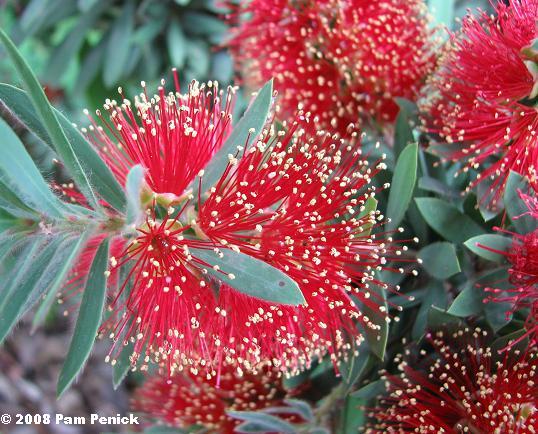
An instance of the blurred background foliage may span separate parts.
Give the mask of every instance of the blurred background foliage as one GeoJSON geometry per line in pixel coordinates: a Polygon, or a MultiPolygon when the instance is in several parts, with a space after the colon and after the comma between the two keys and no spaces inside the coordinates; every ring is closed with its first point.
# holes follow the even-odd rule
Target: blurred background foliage
{"type": "MultiPolygon", "coordinates": [[[[156,86],[161,78],[170,76],[171,67],[176,67],[180,73],[183,84],[195,78],[200,81],[213,79],[225,84],[231,82],[233,69],[230,57],[219,45],[226,33],[227,27],[221,18],[225,11],[219,4],[219,0],[33,0],[29,1],[7,1],[1,6],[0,25],[8,31],[38,75],[53,102],[60,103],[75,115],[75,119],[80,116],[80,107],[99,107],[107,97],[115,94],[115,89],[120,83],[129,95],[138,91],[141,80],[145,80],[150,88],[156,86]]],[[[2,81],[13,82],[15,77],[8,62],[0,62],[0,77],[2,81]]]]}

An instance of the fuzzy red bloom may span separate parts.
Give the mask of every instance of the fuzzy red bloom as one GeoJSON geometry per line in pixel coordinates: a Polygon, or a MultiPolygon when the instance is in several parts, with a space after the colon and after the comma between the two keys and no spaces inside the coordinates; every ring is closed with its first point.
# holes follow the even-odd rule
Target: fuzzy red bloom
{"type": "MultiPolygon", "coordinates": [[[[480,247],[505,256],[510,265],[508,269],[510,287],[501,289],[489,287],[485,290],[490,294],[486,301],[510,303],[511,309],[506,313],[510,315],[517,311],[524,309],[529,309],[526,324],[527,333],[520,337],[518,341],[528,337],[538,344],[538,229],[525,234],[521,234],[496,228],[499,232],[511,236],[512,244],[509,250],[501,251],[485,246],[480,247]]],[[[519,192],[520,198],[527,206],[529,210],[527,214],[537,219],[536,208],[536,198],[519,192]]]]}
{"type": "Polygon", "coordinates": [[[452,144],[449,151],[441,150],[449,159],[466,161],[465,171],[471,168],[479,169],[479,175],[470,187],[474,187],[478,182],[488,182],[488,192],[482,199],[494,205],[502,193],[509,171],[513,170],[529,178],[536,184],[538,112],[536,105],[536,77],[525,62],[535,62],[538,58],[525,50],[538,36],[538,0],[510,1],[510,7],[499,1],[496,5],[496,18],[483,12],[477,16],[468,15],[464,20],[461,32],[452,36],[451,43],[427,90],[434,98],[425,102],[424,111],[429,114],[426,123],[429,130],[440,135],[445,142],[452,144]]]}
{"type": "Polygon", "coordinates": [[[485,332],[475,329],[472,333],[467,329],[451,334],[440,332],[428,337],[436,353],[433,358],[427,357],[425,352],[421,351],[421,360],[410,363],[398,357],[400,376],[388,375],[384,376],[389,395],[381,399],[379,407],[372,410],[369,415],[376,421],[370,424],[366,433],[457,433],[498,434],[511,433],[515,434],[534,433],[538,431],[538,354],[536,346],[521,352],[516,349],[501,355],[486,345],[485,332]]]}
{"type": "MultiPolygon", "coordinates": [[[[315,135],[306,134],[316,127],[307,115],[299,113],[297,121],[279,133],[270,125],[250,147],[239,146],[218,182],[207,191],[195,196],[187,190],[226,136],[222,131],[215,140],[213,121],[179,123],[181,112],[210,114],[199,87],[192,84],[187,95],[159,95],[151,105],[139,101],[136,115],[126,99],[121,107],[110,101],[110,121],[121,134],[119,143],[104,137],[96,123],[93,128],[105,144],[101,147],[107,162],[119,171],[139,162],[145,167],[147,184],[157,196],[144,204],[147,208],[146,222],[136,228],[137,236],[122,252],[111,258],[112,271],[125,267],[130,269],[112,306],[114,313],[106,326],[117,343],[134,342],[133,362],[154,360],[165,366],[171,374],[186,368],[219,378],[224,362],[248,369],[274,365],[286,372],[300,371],[318,357],[330,354],[335,364],[363,340],[356,325],[376,329],[388,316],[374,288],[396,290],[378,279],[376,272],[383,269],[400,272],[404,269],[393,269],[388,263],[402,253],[392,241],[392,234],[370,233],[384,223],[379,211],[368,212],[365,207],[376,196],[370,180],[385,166],[380,160],[371,168],[359,149],[357,133],[351,133],[351,143],[323,132],[315,135]],[[220,269],[203,259],[199,249],[221,252],[229,249],[247,254],[280,269],[297,283],[306,303],[300,306],[280,305],[241,293],[233,287],[234,273],[230,270],[220,269]],[[154,124],[159,124],[157,144],[169,140],[168,147],[157,152],[151,131],[154,124]],[[168,154],[175,160],[171,176],[163,156],[168,154]],[[210,142],[191,143],[191,139],[210,135],[210,142]],[[146,123],[131,142],[134,125],[146,123]],[[206,272],[211,268],[224,278],[217,279],[206,272]],[[129,160],[125,156],[134,154],[134,148],[141,158],[129,160]],[[363,315],[362,306],[367,306],[374,314],[363,315]],[[196,150],[188,153],[184,139],[196,150]],[[178,105],[177,101],[190,105],[186,109],[178,105]]],[[[228,120],[228,108],[218,118],[228,120]]]]}
{"type": "Polygon", "coordinates": [[[103,108],[108,112],[109,122],[102,116],[101,111],[96,110],[101,123],[97,123],[91,118],[90,137],[117,178],[121,185],[125,185],[126,176],[133,165],[140,164],[146,169],[146,181],[153,192],[180,195],[184,193],[196,175],[204,168],[216,151],[220,149],[230,131],[233,105],[233,89],[229,88],[225,96],[219,91],[217,82],[209,82],[201,85],[193,80],[185,94],[180,94],[177,78],[175,74],[177,92],[166,95],[163,87],[159,87],[159,94],[149,98],[144,87],[144,92],[135,98],[134,111],[130,101],[124,98],[120,87],[123,100],[119,105],[115,100],[107,100],[103,108]]]}
{"type": "MultiPolygon", "coordinates": [[[[257,374],[250,373],[240,374],[230,367],[226,367],[217,386],[215,379],[183,373],[170,378],[158,375],[149,378],[135,393],[132,405],[135,411],[140,412],[148,418],[167,425],[179,428],[187,428],[193,425],[201,426],[211,433],[231,434],[241,422],[228,416],[226,411],[255,411],[270,407],[282,406],[285,393],[276,375],[268,371],[257,374]]],[[[300,419],[295,415],[294,420],[300,419]]]]}
{"type": "Polygon", "coordinates": [[[299,104],[318,118],[319,127],[346,136],[348,125],[366,121],[384,123],[393,121],[398,111],[395,101],[396,96],[414,100],[423,81],[434,65],[432,34],[428,27],[424,2],[420,0],[402,2],[395,0],[324,0],[278,1],[254,0],[243,5],[231,16],[236,25],[229,43],[248,84],[256,88],[271,77],[275,77],[275,86],[281,95],[282,117],[289,120],[299,104]]]}

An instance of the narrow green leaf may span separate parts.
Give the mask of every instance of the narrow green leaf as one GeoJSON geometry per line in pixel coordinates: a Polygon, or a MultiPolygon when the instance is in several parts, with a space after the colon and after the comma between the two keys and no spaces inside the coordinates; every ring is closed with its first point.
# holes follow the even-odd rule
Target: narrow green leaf
{"type": "Polygon", "coordinates": [[[360,212],[358,218],[362,218],[366,216],[370,216],[371,218],[369,222],[365,224],[362,228],[363,232],[361,233],[365,236],[369,235],[375,223],[375,213],[377,209],[378,200],[371,196],[366,199],[364,206],[364,209],[360,212]]]}
{"type": "MultiPolygon", "coordinates": [[[[256,139],[261,132],[267,120],[272,101],[273,87],[272,79],[265,84],[247,110],[244,115],[235,126],[222,147],[213,157],[204,170],[204,174],[201,180],[201,192],[204,193],[211,187],[215,185],[229,163],[229,159],[228,155],[236,155],[238,146],[247,147],[256,139]],[[251,134],[249,130],[255,130],[251,134]]],[[[192,185],[195,197],[197,195],[198,189],[198,183],[196,179],[192,185]]]]}
{"type": "MultiPolygon", "coordinates": [[[[289,423],[277,417],[264,413],[259,412],[237,411],[227,411],[227,414],[233,418],[254,424],[261,428],[267,429],[270,432],[276,432],[284,434],[295,434],[296,432],[295,428],[289,423]]],[[[243,432],[239,426],[236,432],[243,432]]]]}
{"type": "Polygon", "coordinates": [[[428,327],[432,329],[436,329],[446,325],[461,324],[461,319],[454,315],[448,313],[447,311],[436,306],[432,306],[428,313],[428,327]]]}
{"type": "Polygon", "coordinates": [[[180,25],[177,21],[173,20],[169,26],[166,34],[166,38],[168,53],[172,65],[179,69],[183,68],[185,62],[186,54],[186,40],[180,25]]]}
{"type": "Polygon", "coordinates": [[[122,350],[113,367],[113,387],[115,391],[121,384],[127,375],[131,367],[131,363],[130,356],[132,355],[134,348],[134,344],[130,343],[123,347],[122,350]]]}
{"type": "Polygon", "coordinates": [[[353,386],[369,367],[373,363],[377,364],[378,360],[372,356],[367,344],[363,342],[357,349],[359,355],[355,355],[354,352],[350,351],[348,356],[348,360],[342,360],[339,365],[339,370],[342,377],[342,380],[348,390],[353,386]]]}
{"type": "Polygon", "coordinates": [[[28,300],[32,297],[32,293],[36,290],[40,290],[47,287],[53,280],[55,275],[48,269],[62,241],[62,237],[57,237],[53,240],[44,240],[32,243],[31,251],[23,259],[23,263],[18,270],[20,276],[6,292],[7,293],[0,306],[0,345],[2,342],[28,306],[28,300]]]}
{"type": "Polygon", "coordinates": [[[124,5],[122,10],[113,24],[110,34],[108,42],[104,65],[103,78],[105,84],[109,89],[122,78],[124,67],[128,62],[129,58],[131,39],[134,27],[135,4],[133,0],[128,0],[124,5]]]}
{"type": "MultiPolygon", "coordinates": [[[[356,434],[365,425],[367,418],[367,412],[364,407],[367,403],[365,400],[354,397],[355,396],[348,395],[345,400],[344,407],[345,405],[342,424],[343,426],[343,430],[341,434],[356,434]]],[[[324,434],[330,434],[330,431],[326,430],[324,434]]],[[[309,434],[315,434],[312,430],[309,434]]],[[[322,434],[323,430],[319,433],[322,434]]]]}
{"type": "Polygon", "coordinates": [[[67,275],[71,270],[74,262],[83,248],[84,248],[89,235],[88,231],[79,236],[65,249],[62,256],[65,256],[55,271],[55,279],[47,290],[47,293],[36,312],[32,321],[32,332],[43,323],[50,308],[55,299],[57,291],[64,282],[67,275]]]}
{"type": "Polygon", "coordinates": [[[71,384],[76,376],[81,370],[91,352],[101,319],[105,301],[107,276],[105,274],[107,268],[108,262],[109,240],[107,239],[102,242],[97,251],[90,269],[77,320],[74,332],[67,355],[58,380],[57,393],[59,398],[71,384]]]}
{"type": "Polygon", "coordinates": [[[384,393],[386,389],[384,381],[380,379],[372,382],[365,386],[352,393],[351,395],[356,398],[367,400],[371,400],[379,396],[384,393]]]}
{"type": "Polygon", "coordinates": [[[77,5],[80,11],[85,12],[89,11],[96,5],[99,0],[77,0],[77,5]]]}
{"type": "MultiPolygon", "coordinates": [[[[111,206],[122,213],[125,208],[126,200],[122,187],[94,148],[71,122],[61,113],[53,108],[55,114],[59,121],[61,126],[79,159],[84,171],[90,180],[96,192],[111,206]]],[[[33,107],[30,99],[24,91],[7,84],[0,84],[0,99],[19,120],[42,141],[55,150],[54,144],[33,107]]]]}
{"type": "Polygon", "coordinates": [[[386,216],[391,219],[387,226],[389,230],[395,229],[402,220],[409,206],[413,193],[415,187],[417,171],[417,167],[418,145],[416,143],[407,145],[400,155],[396,164],[389,194],[386,216]]]}
{"type": "Polygon", "coordinates": [[[18,198],[24,198],[23,203],[52,217],[58,218],[62,218],[62,204],[59,200],[51,191],[23,145],[15,134],[9,127],[4,120],[0,118],[0,148],[2,151],[2,156],[0,159],[0,172],[4,173],[3,181],[9,183],[8,188],[16,193],[18,198]]]}
{"type": "Polygon", "coordinates": [[[415,200],[420,212],[428,224],[432,228],[447,240],[456,243],[462,243],[472,237],[483,233],[485,231],[476,222],[466,215],[462,214],[454,205],[437,198],[416,198],[415,200]]]}
{"type": "Polygon", "coordinates": [[[369,327],[363,327],[363,331],[371,353],[378,357],[382,361],[384,358],[388,337],[389,327],[387,320],[386,312],[388,312],[386,293],[383,289],[376,286],[370,287],[370,292],[374,293],[376,304],[380,307],[374,310],[374,309],[364,303],[360,303],[363,314],[369,318],[370,322],[376,325],[377,329],[374,330],[369,327]],[[384,310],[379,309],[383,306],[384,310]]]}
{"type": "Polygon", "coordinates": [[[509,344],[514,342],[519,341],[513,348],[512,346],[512,351],[515,350],[525,351],[528,347],[528,337],[521,339],[527,333],[527,329],[521,329],[507,335],[497,338],[491,345],[491,349],[494,354],[506,349],[509,344]]]}
{"type": "Polygon", "coordinates": [[[427,176],[421,176],[418,181],[418,188],[422,190],[435,193],[438,195],[443,196],[451,200],[459,198],[460,196],[458,192],[452,189],[444,183],[434,178],[427,176]]]}
{"type": "Polygon", "coordinates": [[[297,399],[288,398],[284,400],[284,403],[298,412],[305,421],[311,421],[315,418],[311,406],[307,402],[297,399]]]}
{"type": "Polygon", "coordinates": [[[38,211],[34,210],[21,200],[17,195],[3,180],[8,178],[0,169],[0,209],[18,218],[34,220],[39,220],[39,215],[38,211]]]}
{"type": "Polygon", "coordinates": [[[456,253],[456,251],[453,244],[448,242],[437,242],[429,245],[424,248],[418,253],[418,257],[422,260],[422,267],[432,276],[441,280],[446,279],[461,271],[460,265],[456,253]]]}
{"type": "Polygon", "coordinates": [[[87,35],[88,31],[94,24],[109,3],[106,1],[100,0],[100,3],[94,7],[87,13],[81,15],[74,27],[66,36],[61,44],[54,49],[47,64],[46,70],[41,77],[48,83],[52,84],[55,83],[59,84],[61,79],[67,70],[70,64],[76,57],[87,35]]]}
{"type": "Polygon", "coordinates": [[[99,209],[99,205],[88,179],[51,106],[40,84],[30,68],[13,43],[2,29],[0,29],[0,40],[4,45],[22,80],[30,98],[52,141],[57,152],[81,191],[94,209],[99,209]]]}
{"type": "Polygon", "coordinates": [[[283,272],[265,262],[245,254],[226,249],[221,250],[218,254],[211,250],[197,249],[190,248],[191,253],[194,258],[202,262],[207,269],[208,274],[232,287],[238,291],[256,298],[275,303],[295,306],[304,304],[305,300],[296,282],[283,272]],[[218,266],[220,271],[215,270],[213,266],[218,266]]]}
{"type": "Polygon", "coordinates": [[[475,282],[470,282],[456,298],[446,313],[462,318],[478,314],[482,311],[483,307],[484,294],[482,289],[476,287],[475,282]]]}
{"type": "Polygon", "coordinates": [[[68,263],[75,247],[80,251],[82,245],[77,245],[79,240],[85,237],[81,234],[64,233],[55,235],[56,239],[60,240],[60,244],[54,256],[43,273],[40,280],[32,292],[23,309],[23,313],[29,310],[39,300],[46,295],[47,291],[57,291],[59,286],[62,284],[67,272],[69,271],[68,263]]]}
{"type": "Polygon", "coordinates": [[[395,157],[398,157],[407,146],[415,141],[412,128],[410,122],[412,117],[411,108],[405,101],[399,102],[400,110],[396,119],[394,138],[394,151],[395,157]]]}
{"type": "Polygon", "coordinates": [[[499,262],[506,260],[506,256],[501,253],[498,253],[494,251],[505,252],[509,251],[512,246],[512,241],[510,238],[496,234],[484,234],[469,239],[463,244],[474,253],[479,256],[490,261],[499,262]],[[496,251],[487,250],[487,248],[490,248],[496,251]]]}
{"type": "Polygon", "coordinates": [[[534,231],[537,227],[536,221],[532,216],[526,215],[528,210],[524,202],[520,198],[518,194],[520,190],[524,193],[528,192],[529,185],[526,179],[514,171],[510,171],[504,193],[504,204],[507,213],[518,232],[524,234],[534,231]]]}
{"type": "Polygon", "coordinates": [[[127,215],[126,224],[137,224],[140,222],[142,213],[141,200],[141,190],[144,180],[144,168],[140,165],[135,165],[129,172],[126,181],[127,203],[127,215]]]}
{"type": "Polygon", "coordinates": [[[433,305],[444,310],[447,306],[447,296],[441,282],[432,282],[432,286],[427,288],[426,289],[425,295],[422,301],[412,328],[412,333],[413,339],[418,340],[423,335],[427,327],[429,313],[433,305]]]}

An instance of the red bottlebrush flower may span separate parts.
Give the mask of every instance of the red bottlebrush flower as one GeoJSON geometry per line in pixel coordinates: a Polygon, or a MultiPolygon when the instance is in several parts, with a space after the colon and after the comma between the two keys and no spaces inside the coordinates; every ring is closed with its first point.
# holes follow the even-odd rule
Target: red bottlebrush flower
{"type": "MultiPolygon", "coordinates": [[[[491,294],[485,301],[510,303],[511,308],[507,315],[511,314],[522,309],[530,309],[526,322],[527,333],[520,337],[518,341],[528,337],[538,344],[538,229],[526,234],[520,234],[495,228],[498,231],[511,236],[512,240],[511,248],[507,251],[501,251],[485,246],[480,247],[505,256],[510,265],[508,269],[510,289],[500,289],[488,286],[485,290],[491,294]]],[[[536,212],[536,198],[519,192],[519,196],[529,209],[528,214],[538,219],[536,212]]]]}
{"type": "Polygon", "coordinates": [[[248,84],[256,88],[270,78],[275,77],[275,85],[281,96],[280,101],[284,118],[291,119],[299,104],[316,117],[320,128],[346,136],[348,126],[367,120],[381,123],[392,122],[398,112],[395,97],[415,99],[424,79],[432,69],[435,61],[431,39],[432,32],[428,27],[425,5],[422,0],[415,0],[403,2],[395,0],[325,0],[277,1],[255,0],[246,3],[231,16],[236,25],[229,43],[248,84]]]}
{"type": "Polygon", "coordinates": [[[91,118],[90,137],[102,156],[121,184],[125,186],[125,179],[130,169],[137,164],[141,164],[146,170],[146,181],[153,192],[180,195],[184,193],[197,174],[202,170],[226,139],[231,127],[231,112],[233,108],[233,88],[229,88],[226,96],[219,90],[217,82],[209,82],[201,85],[195,81],[190,83],[187,94],[180,94],[177,75],[174,74],[177,92],[166,95],[163,87],[159,87],[159,94],[148,98],[143,82],[144,92],[135,98],[134,109],[130,101],[124,98],[120,87],[119,91],[123,101],[119,104],[114,100],[107,100],[104,107],[108,113],[109,121],[105,120],[100,110],[96,110],[102,124],[97,123],[91,118]]]}
{"type": "Polygon", "coordinates": [[[468,15],[464,20],[461,32],[453,36],[449,47],[427,89],[435,97],[424,104],[424,112],[429,113],[426,125],[430,131],[439,134],[444,141],[452,145],[450,151],[440,151],[453,161],[466,161],[465,171],[471,168],[481,171],[476,180],[471,183],[470,188],[481,182],[491,182],[487,194],[481,199],[495,205],[502,193],[509,171],[513,170],[536,182],[536,164],[538,153],[536,133],[538,126],[538,112],[536,106],[536,76],[531,73],[526,62],[530,60],[524,49],[538,37],[538,1],[534,0],[510,1],[509,6],[499,0],[496,5],[496,18],[483,12],[477,16],[468,15]]]}
{"type": "Polygon", "coordinates": [[[368,414],[376,421],[369,424],[367,433],[455,433],[498,434],[511,433],[518,434],[538,432],[538,352],[535,346],[522,352],[515,349],[500,356],[484,343],[486,333],[477,328],[471,333],[468,329],[451,334],[440,332],[428,337],[436,352],[432,359],[421,352],[422,361],[411,364],[397,357],[400,375],[388,375],[384,376],[388,395],[380,400],[380,405],[368,414]]]}
{"type": "MultiPolygon", "coordinates": [[[[138,114],[125,99],[121,107],[109,101],[111,122],[120,133],[119,143],[104,137],[97,123],[92,128],[106,142],[102,148],[106,161],[120,172],[136,162],[145,166],[147,184],[154,193],[173,193],[166,210],[158,197],[148,205],[146,222],[137,228],[137,237],[121,253],[111,258],[112,271],[124,266],[132,267],[112,306],[115,313],[107,324],[111,337],[120,342],[135,341],[133,359],[153,360],[165,365],[171,374],[186,367],[219,377],[222,363],[232,363],[248,369],[272,364],[287,372],[301,370],[318,357],[331,354],[335,363],[362,340],[356,324],[378,329],[376,322],[386,320],[387,315],[374,288],[394,289],[375,278],[377,270],[392,269],[387,263],[402,253],[388,233],[370,233],[384,222],[381,213],[364,213],[365,202],[375,195],[375,189],[369,186],[372,177],[385,166],[380,161],[371,169],[356,145],[357,133],[351,134],[351,143],[325,133],[309,136],[304,131],[314,129],[309,117],[299,112],[298,120],[282,133],[269,126],[252,147],[240,147],[215,185],[195,197],[186,190],[220,144],[212,134],[216,129],[210,121],[175,124],[182,112],[208,114],[207,100],[201,97],[199,85],[190,85],[189,96],[160,94],[152,105],[137,102],[138,114]],[[209,276],[206,269],[214,266],[197,257],[196,249],[224,250],[229,249],[246,253],[281,270],[297,282],[306,302],[304,306],[279,305],[249,296],[209,276]],[[200,150],[182,158],[191,139],[210,135],[212,143],[198,142],[200,150]],[[169,140],[167,147],[161,144],[161,152],[156,152],[151,126],[159,124],[159,142],[169,140]],[[145,123],[146,127],[130,142],[132,126],[145,123]],[[175,163],[170,177],[164,156],[168,152],[175,163]],[[361,303],[373,310],[375,318],[362,314],[361,303]],[[176,101],[192,104],[187,108],[178,108],[176,101]],[[188,128],[188,138],[176,133],[188,128]],[[135,155],[141,158],[122,159],[124,155],[135,155]],[[155,121],[166,112],[166,119],[155,121]]],[[[233,280],[229,270],[219,270],[233,280]]],[[[225,136],[222,130],[217,136],[222,142],[225,136]]],[[[227,114],[218,117],[229,119],[227,114]]]]}
{"type": "MultiPolygon", "coordinates": [[[[256,374],[250,373],[239,374],[232,368],[226,367],[217,386],[215,378],[207,378],[203,376],[181,373],[173,377],[157,376],[150,377],[135,393],[133,401],[133,408],[148,418],[161,423],[178,428],[187,428],[193,425],[201,426],[211,433],[231,434],[241,422],[227,415],[226,411],[255,411],[270,407],[282,406],[285,393],[276,375],[268,371],[256,374]]],[[[297,415],[290,419],[288,415],[288,421],[299,421],[297,415]]]]}

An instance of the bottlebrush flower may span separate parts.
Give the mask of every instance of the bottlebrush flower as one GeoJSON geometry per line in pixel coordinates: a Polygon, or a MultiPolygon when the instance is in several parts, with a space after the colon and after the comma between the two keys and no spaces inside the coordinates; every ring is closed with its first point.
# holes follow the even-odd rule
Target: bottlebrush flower
{"type": "MultiPolygon", "coordinates": [[[[538,229],[525,234],[521,234],[496,228],[498,232],[511,236],[512,244],[508,251],[500,251],[487,246],[479,246],[485,249],[504,256],[510,264],[508,270],[510,287],[506,289],[500,289],[493,287],[485,288],[489,295],[486,301],[510,303],[511,308],[507,315],[523,309],[530,309],[525,325],[528,332],[520,337],[518,341],[528,337],[538,344],[538,229]]],[[[519,197],[529,208],[528,214],[538,219],[536,212],[537,198],[520,192],[519,197]]]]}
{"type": "Polygon", "coordinates": [[[538,431],[538,352],[536,346],[522,351],[516,349],[501,355],[485,345],[487,333],[478,329],[471,332],[467,329],[451,334],[439,332],[428,337],[436,353],[432,358],[422,351],[420,361],[410,364],[398,357],[400,374],[384,376],[388,391],[387,396],[381,399],[379,407],[372,410],[368,415],[376,421],[370,424],[366,432],[371,433],[492,433],[496,434],[511,433],[534,433],[538,431]]]}
{"type": "MultiPolygon", "coordinates": [[[[367,212],[364,205],[376,195],[370,181],[385,165],[380,160],[371,168],[359,149],[357,132],[347,141],[322,131],[315,135],[306,134],[315,127],[307,114],[300,113],[291,125],[284,123],[282,132],[269,125],[252,146],[239,146],[217,183],[207,191],[194,196],[188,188],[226,138],[231,102],[227,97],[223,112],[216,108],[214,97],[202,96],[203,87],[192,83],[187,95],[161,93],[150,100],[145,93],[132,105],[126,100],[120,105],[108,100],[109,120],[101,119],[115,140],[105,136],[97,121],[92,127],[96,143],[120,180],[132,164],[141,163],[146,170],[146,181],[155,198],[146,202],[146,220],[136,228],[137,236],[121,253],[111,258],[111,272],[126,265],[131,269],[112,304],[113,314],[106,328],[119,345],[134,341],[133,365],[140,359],[144,370],[149,359],[161,363],[172,374],[187,367],[193,372],[219,377],[224,362],[249,369],[272,365],[286,372],[300,371],[318,357],[330,354],[335,364],[363,340],[356,324],[379,330],[379,321],[387,321],[387,313],[373,288],[396,289],[379,280],[374,273],[383,269],[402,272],[388,264],[403,251],[387,233],[370,233],[384,223],[380,211],[367,212]],[[216,267],[200,257],[197,249],[242,252],[278,268],[297,282],[306,302],[300,306],[281,305],[247,295],[233,288],[234,273],[216,267]],[[372,317],[362,314],[361,304],[373,309],[372,317]],[[211,278],[206,269],[222,274],[222,279],[211,278]]],[[[119,348],[111,356],[113,363],[119,348]]]]}
{"type": "Polygon", "coordinates": [[[348,125],[366,121],[384,123],[393,121],[398,111],[395,97],[414,99],[425,78],[432,69],[435,61],[432,33],[428,26],[425,4],[422,0],[415,0],[403,2],[395,0],[326,0],[278,1],[254,0],[244,4],[230,16],[235,25],[229,45],[248,85],[257,87],[273,76],[276,88],[281,96],[282,118],[291,119],[298,105],[311,112],[320,128],[346,136],[348,125]]]}
{"type": "Polygon", "coordinates": [[[163,87],[159,87],[159,94],[149,98],[143,81],[144,92],[134,99],[134,112],[130,101],[124,98],[121,87],[119,91],[123,99],[120,104],[114,100],[107,100],[104,106],[109,118],[107,121],[100,110],[96,111],[100,124],[90,117],[92,124],[87,132],[99,151],[101,155],[123,186],[129,171],[135,164],[141,164],[146,170],[146,181],[152,192],[179,195],[183,194],[196,175],[204,168],[216,151],[221,147],[230,131],[234,97],[234,88],[229,88],[226,96],[219,90],[217,81],[201,85],[195,81],[190,84],[187,93],[180,94],[177,75],[174,71],[177,92],[166,95],[163,87]]]}
{"type": "Polygon", "coordinates": [[[440,62],[440,66],[426,89],[433,98],[425,103],[423,109],[427,114],[426,125],[431,132],[439,134],[442,140],[452,145],[449,152],[441,150],[449,160],[467,162],[464,171],[472,168],[479,170],[478,178],[470,184],[470,189],[481,182],[488,182],[488,193],[481,199],[495,205],[502,193],[509,171],[513,170],[527,177],[536,185],[536,163],[538,156],[536,132],[538,127],[538,112],[536,107],[537,75],[530,70],[536,69],[537,54],[527,48],[538,35],[538,0],[510,1],[509,7],[502,1],[496,2],[496,16],[491,16],[483,12],[477,16],[469,15],[464,19],[461,32],[452,36],[450,46],[440,62]]]}
{"type": "Polygon", "coordinates": [[[187,428],[193,425],[201,426],[211,433],[227,434],[234,433],[234,429],[241,423],[227,415],[226,411],[255,411],[270,407],[282,406],[285,393],[276,375],[268,371],[256,374],[250,373],[238,374],[235,368],[226,366],[217,386],[216,378],[209,378],[185,373],[170,377],[158,375],[150,377],[135,393],[132,404],[135,411],[139,412],[149,419],[178,428],[187,428]]]}

